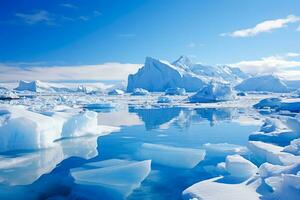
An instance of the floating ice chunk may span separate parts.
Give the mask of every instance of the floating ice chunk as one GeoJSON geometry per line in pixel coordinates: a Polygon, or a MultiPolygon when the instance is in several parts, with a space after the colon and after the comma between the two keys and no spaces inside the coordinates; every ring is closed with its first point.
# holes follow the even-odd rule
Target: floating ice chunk
{"type": "Polygon", "coordinates": [[[146,90],[142,88],[135,88],[132,93],[131,95],[136,96],[144,96],[149,94],[150,93],[146,90]]]}
{"type": "Polygon", "coordinates": [[[193,199],[202,200],[202,199],[207,200],[220,200],[218,199],[227,200],[233,200],[237,199],[250,200],[259,200],[261,195],[255,191],[261,183],[260,179],[255,180],[250,183],[247,181],[240,183],[228,183],[223,181],[224,177],[220,176],[221,177],[217,177],[196,183],[183,191],[182,196],[184,200],[189,200],[193,199]]]}
{"type": "Polygon", "coordinates": [[[110,91],[109,90],[108,95],[123,95],[124,93],[124,91],[119,89],[114,89],[110,91]]]}
{"type": "Polygon", "coordinates": [[[203,147],[206,151],[207,155],[220,156],[224,156],[234,154],[238,154],[243,155],[247,153],[248,152],[247,147],[239,145],[232,144],[226,143],[219,143],[215,144],[207,143],[203,145],[203,147]]]}
{"type": "Polygon", "coordinates": [[[131,162],[119,160],[112,160],[108,161],[102,161],[95,163],[91,163],[87,165],[80,168],[76,168],[71,170],[71,175],[75,178],[75,183],[79,184],[79,189],[81,189],[80,193],[75,195],[79,195],[85,196],[86,193],[89,196],[102,197],[108,194],[111,195],[107,198],[114,199],[123,199],[127,197],[133,190],[139,187],[141,183],[149,174],[151,170],[151,160],[139,161],[131,161],[131,162]],[[81,186],[90,186],[88,187],[80,187],[81,186]]]}
{"type": "Polygon", "coordinates": [[[268,162],[272,164],[285,165],[290,165],[295,163],[300,162],[300,157],[295,156],[289,153],[283,152],[282,152],[284,148],[279,146],[258,141],[249,141],[248,146],[248,147],[253,153],[259,157],[264,161],[268,162]]]}
{"type": "Polygon", "coordinates": [[[288,142],[293,139],[298,137],[298,134],[297,134],[287,127],[286,124],[279,119],[273,118],[267,118],[261,128],[260,131],[252,133],[249,137],[249,140],[257,140],[269,142],[280,142],[278,143],[288,142]]]}
{"type": "Polygon", "coordinates": [[[282,102],[280,101],[283,101],[279,98],[267,98],[260,101],[260,102],[254,105],[254,109],[255,108],[259,109],[266,108],[276,109],[280,107],[282,102]]]}
{"type": "Polygon", "coordinates": [[[271,177],[274,176],[279,176],[282,174],[296,174],[300,169],[300,163],[296,163],[292,165],[285,166],[279,165],[275,165],[268,163],[263,163],[259,168],[259,173],[260,177],[265,178],[271,177]]]}
{"type": "Polygon", "coordinates": [[[234,100],[235,98],[235,94],[232,89],[230,85],[218,83],[210,83],[210,84],[206,86],[195,94],[189,98],[189,101],[193,103],[205,103],[214,102],[225,101],[234,100]]]}
{"type": "Polygon", "coordinates": [[[74,116],[67,120],[63,126],[62,133],[62,138],[69,137],[75,137],[92,134],[100,134],[101,130],[98,125],[97,116],[97,112],[87,111],[86,112],[78,114],[74,116]]]}
{"type": "Polygon", "coordinates": [[[292,141],[291,141],[290,145],[286,146],[283,150],[285,152],[291,153],[295,155],[300,156],[300,139],[296,139],[292,141]]]}
{"type": "Polygon", "coordinates": [[[258,76],[249,78],[245,80],[234,88],[238,89],[236,90],[245,91],[257,91],[272,92],[276,92],[280,93],[289,92],[289,90],[286,84],[278,77],[274,75],[264,75],[262,76],[258,76]]]}
{"type": "Polygon", "coordinates": [[[281,199],[298,200],[300,195],[300,174],[295,175],[293,174],[283,174],[280,176],[276,176],[268,178],[265,180],[266,184],[270,186],[273,190],[274,192],[267,198],[271,199],[281,199]]]}
{"type": "Polygon", "coordinates": [[[239,155],[231,155],[226,157],[226,170],[231,176],[235,177],[244,178],[248,178],[255,174],[257,172],[258,168],[251,162],[239,155]]]}
{"type": "Polygon", "coordinates": [[[55,118],[32,112],[27,110],[23,107],[0,107],[0,113],[8,113],[1,116],[3,120],[0,126],[0,152],[13,150],[28,149],[36,149],[47,148],[53,146],[53,141],[60,138],[63,124],[63,120],[59,118],[55,118]]]}
{"type": "Polygon", "coordinates": [[[186,91],[185,90],[184,88],[180,88],[176,87],[174,88],[169,88],[165,91],[165,95],[184,95],[186,91]]]}
{"type": "Polygon", "coordinates": [[[169,97],[163,96],[159,96],[161,97],[158,97],[157,103],[171,103],[172,101],[169,97]]]}
{"type": "Polygon", "coordinates": [[[170,146],[157,144],[143,143],[138,153],[138,157],[142,158],[143,159],[150,159],[155,163],[171,167],[180,168],[185,168],[190,169],[194,167],[200,162],[204,160],[205,154],[205,150],[177,147],[170,146]]]}

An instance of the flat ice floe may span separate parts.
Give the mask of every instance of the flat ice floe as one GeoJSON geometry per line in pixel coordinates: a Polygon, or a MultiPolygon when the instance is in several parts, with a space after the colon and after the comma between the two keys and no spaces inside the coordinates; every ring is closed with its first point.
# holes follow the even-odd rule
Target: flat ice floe
{"type": "Polygon", "coordinates": [[[167,145],[153,144],[147,143],[143,143],[139,151],[137,156],[140,158],[145,159],[150,159],[155,163],[171,167],[180,168],[185,168],[190,169],[194,167],[205,158],[205,150],[180,147],[175,147],[167,145]]]}
{"type": "Polygon", "coordinates": [[[151,160],[139,161],[131,161],[123,160],[114,159],[110,160],[106,160],[93,163],[89,163],[79,168],[72,169],[71,174],[74,178],[77,185],[77,190],[71,193],[71,197],[81,198],[88,197],[94,199],[105,198],[105,196],[109,194],[109,199],[123,199],[127,197],[133,190],[139,187],[141,183],[149,174],[151,170],[151,160]],[[89,188],[84,186],[93,186],[89,188]]]}
{"type": "Polygon", "coordinates": [[[290,165],[295,163],[300,162],[300,157],[294,155],[289,153],[283,152],[284,148],[279,146],[259,141],[249,141],[248,146],[249,149],[257,156],[264,161],[267,162],[274,164],[285,165],[290,165]]]}
{"type": "Polygon", "coordinates": [[[220,176],[200,182],[195,184],[183,191],[182,196],[183,200],[217,200],[221,199],[226,200],[233,200],[237,199],[250,200],[259,200],[261,195],[256,192],[257,187],[260,185],[261,181],[259,180],[250,181],[245,181],[241,183],[227,183],[223,181],[226,177],[220,176]]]}

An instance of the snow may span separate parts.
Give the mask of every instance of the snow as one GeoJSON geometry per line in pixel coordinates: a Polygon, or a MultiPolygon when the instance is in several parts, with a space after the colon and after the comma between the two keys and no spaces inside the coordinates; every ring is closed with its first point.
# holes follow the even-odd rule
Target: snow
{"type": "Polygon", "coordinates": [[[266,184],[267,184],[271,187],[274,192],[268,197],[271,199],[282,199],[297,200],[299,199],[300,191],[300,175],[288,174],[284,174],[281,176],[271,177],[265,180],[266,184]]]}
{"type": "Polygon", "coordinates": [[[248,178],[252,176],[257,172],[258,168],[251,162],[239,155],[230,155],[226,157],[226,163],[225,167],[226,171],[232,176],[235,177],[244,178],[248,178]]]}
{"type": "Polygon", "coordinates": [[[118,89],[114,89],[110,91],[109,90],[108,95],[123,95],[125,92],[122,90],[118,89]]]}
{"type": "Polygon", "coordinates": [[[165,95],[184,95],[186,92],[184,88],[180,88],[177,87],[173,88],[169,88],[165,91],[165,95]]]}
{"type": "Polygon", "coordinates": [[[236,95],[235,94],[230,85],[217,83],[210,83],[210,84],[206,86],[195,94],[189,98],[189,101],[193,103],[207,103],[214,102],[225,101],[234,100],[236,95]]]}
{"type": "Polygon", "coordinates": [[[132,93],[131,95],[136,96],[142,96],[147,95],[150,93],[148,91],[142,88],[135,88],[132,93]]]}
{"type": "Polygon", "coordinates": [[[265,75],[261,76],[258,76],[249,78],[245,80],[234,88],[240,91],[246,91],[267,92],[282,93],[289,92],[289,89],[285,83],[278,77],[274,75],[265,75]]]}
{"type": "Polygon", "coordinates": [[[223,181],[226,177],[221,176],[199,182],[195,184],[184,190],[181,197],[185,200],[197,199],[198,200],[202,199],[207,200],[220,200],[218,199],[229,200],[239,199],[248,200],[259,200],[261,195],[256,192],[257,187],[260,185],[260,181],[258,180],[251,182],[247,181],[240,183],[227,183],[223,181]]]}
{"type": "Polygon", "coordinates": [[[153,162],[158,164],[176,168],[183,168],[190,169],[194,167],[205,158],[205,150],[179,147],[173,147],[173,146],[157,144],[143,143],[138,153],[138,157],[144,159],[151,159],[152,161],[153,162]]]}
{"type": "Polygon", "coordinates": [[[283,150],[285,152],[290,153],[295,155],[300,156],[300,138],[297,139],[293,140],[292,140],[290,144],[291,145],[286,146],[283,150]]]}
{"type": "Polygon", "coordinates": [[[134,189],[138,188],[143,180],[148,176],[151,170],[151,160],[139,161],[115,160],[107,160],[94,163],[89,163],[79,168],[72,169],[71,172],[72,177],[75,179],[75,183],[79,185],[78,187],[80,192],[73,194],[75,196],[79,199],[88,194],[88,196],[96,196],[95,193],[105,198],[105,194],[109,192],[109,193],[115,197],[114,199],[123,199],[130,195],[134,189]],[[85,187],[79,187],[83,185],[94,186],[89,189],[85,187]]]}

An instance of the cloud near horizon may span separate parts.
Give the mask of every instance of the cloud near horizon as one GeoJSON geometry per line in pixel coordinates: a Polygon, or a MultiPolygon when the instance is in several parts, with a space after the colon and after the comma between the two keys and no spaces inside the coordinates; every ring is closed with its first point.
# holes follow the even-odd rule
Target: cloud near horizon
{"type": "Polygon", "coordinates": [[[267,20],[260,23],[251,28],[237,30],[229,33],[222,33],[221,36],[240,37],[249,37],[257,35],[261,33],[267,32],[271,32],[273,30],[283,28],[287,26],[287,24],[294,23],[300,21],[300,18],[297,16],[293,15],[289,15],[285,18],[278,19],[272,20],[267,20]]]}
{"type": "Polygon", "coordinates": [[[264,57],[260,59],[252,60],[248,60],[240,61],[236,63],[230,64],[232,66],[237,67],[244,71],[253,75],[270,74],[276,74],[279,76],[288,80],[300,80],[300,61],[296,60],[290,60],[290,58],[300,57],[300,53],[291,53],[291,52],[281,56],[272,56],[264,57]]]}
{"type": "Polygon", "coordinates": [[[25,67],[20,67],[16,65],[10,65],[0,64],[0,80],[3,81],[31,80],[56,81],[81,80],[127,80],[128,74],[134,73],[143,65],[137,64],[132,64],[110,63],[104,63],[106,64],[92,65],[68,66],[51,66],[46,67],[42,66],[25,67]]]}

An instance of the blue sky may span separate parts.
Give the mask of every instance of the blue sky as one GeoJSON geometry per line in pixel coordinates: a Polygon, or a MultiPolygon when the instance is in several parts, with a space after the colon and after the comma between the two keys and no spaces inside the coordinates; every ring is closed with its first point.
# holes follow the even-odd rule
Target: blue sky
{"type": "Polygon", "coordinates": [[[10,66],[17,63],[20,68],[26,68],[38,65],[53,66],[95,65],[105,63],[143,63],[146,56],[150,56],[173,61],[181,55],[189,55],[193,61],[208,64],[234,64],[241,66],[252,64],[261,66],[268,62],[276,62],[282,65],[289,65],[293,69],[300,67],[299,61],[300,45],[300,0],[243,0],[127,0],[92,0],[86,1],[82,0],[64,1],[53,0],[49,1],[31,0],[2,0],[0,10],[0,62],[10,66]]]}

